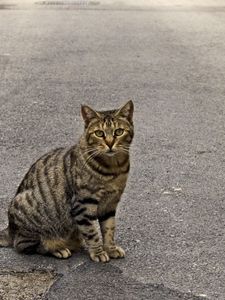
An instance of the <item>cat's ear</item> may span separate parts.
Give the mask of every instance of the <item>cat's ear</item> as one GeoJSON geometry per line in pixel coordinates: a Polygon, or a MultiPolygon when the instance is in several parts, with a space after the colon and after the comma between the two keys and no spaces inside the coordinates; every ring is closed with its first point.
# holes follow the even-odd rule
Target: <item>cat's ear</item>
{"type": "Polygon", "coordinates": [[[118,116],[124,117],[128,119],[128,121],[132,123],[134,109],[134,105],[132,100],[129,100],[126,104],[121,107],[116,113],[117,117],[118,116]]]}
{"type": "Polygon", "coordinates": [[[97,118],[99,117],[98,113],[88,106],[86,105],[82,105],[81,108],[81,113],[85,123],[85,126],[89,126],[88,125],[93,118],[97,118]]]}

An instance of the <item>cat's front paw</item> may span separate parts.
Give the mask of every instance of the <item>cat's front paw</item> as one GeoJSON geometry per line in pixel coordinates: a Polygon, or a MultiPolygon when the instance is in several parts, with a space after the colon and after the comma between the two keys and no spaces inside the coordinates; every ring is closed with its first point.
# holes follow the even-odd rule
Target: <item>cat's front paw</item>
{"type": "Polygon", "coordinates": [[[90,257],[93,261],[98,262],[102,262],[104,263],[109,261],[110,259],[106,251],[103,251],[99,253],[92,252],[90,253],[90,257]]]}
{"type": "Polygon", "coordinates": [[[116,259],[119,258],[124,258],[125,256],[125,252],[121,247],[117,246],[104,246],[104,248],[108,254],[110,258],[116,259]]]}

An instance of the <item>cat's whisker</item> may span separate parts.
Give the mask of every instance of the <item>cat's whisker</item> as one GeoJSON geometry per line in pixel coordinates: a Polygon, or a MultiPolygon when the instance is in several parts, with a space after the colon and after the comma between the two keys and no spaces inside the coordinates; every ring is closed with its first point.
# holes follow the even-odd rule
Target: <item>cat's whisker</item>
{"type": "Polygon", "coordinates": [[[89,161],[94,157],[98,155],[100,152],[99,150],[95,149],[93,149],[92,153],[86,158],[84,158],[84,161],[83,168],[87,166],[89,161]]]}
{"type": "Polygon", "coordinates": [[[129,153],[129,149],[130,150],[128,147],[122,146],[119,145],[118,147],[119,151],[125,153],[129,153]]]}
{"type": "Polygon", "coordinates": [[[97,149],[91,148],[86,150],[82,153],[85,154],[86,154],[96,151],[96,150],[97,149]]]}

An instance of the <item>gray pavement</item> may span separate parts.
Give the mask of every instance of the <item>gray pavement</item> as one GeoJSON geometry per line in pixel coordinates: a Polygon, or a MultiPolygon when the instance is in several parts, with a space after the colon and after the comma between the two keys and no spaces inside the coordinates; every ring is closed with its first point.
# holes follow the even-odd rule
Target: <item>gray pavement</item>
{"type": "Polygon", "coordinates": [[[0,229],[7,225],[7,206],[23,176],[32,162],[48,150],[63,145],[70,145],[76,142],[83,128],[79,110],[81,103],[86,103],[98,109],[117,107],[131,97],[135,103],[135,139],[132,150],[132,167],[128,185],[118,212],[118,223],[117,240],[125,248],[127,255],[125,259],[102,265],[92,263],[86,253],[80,253],[67,260],[62,261],[50,257],[18,255],[11,249],[0,249],[0,299],[21,299],[21,273],[27,285],[22,289],[29,299],[150,299],[154,300],[199,299],[225,299],[225,160],[224,156],[225,140],[225,5],[200,5],[197,0],[194,5],[187,5],[187,1],[180,5],[149,5],[147,9],[137,9],[128,6],[121,9],[113,7],[82,9],[46,8],[33,5],[26,9],[0,9],[0,151],[0,229]],[[44,281],[47,273],[50,277],[43,286],[26,294],[26,288],[44,281]],[[10,297],[7,291],[6,276],[15,292],[10,297]],[[31,282],[26,274],[35,274],[31,282]],[[11,280],[12,276],[20,281],[11,280]]]}

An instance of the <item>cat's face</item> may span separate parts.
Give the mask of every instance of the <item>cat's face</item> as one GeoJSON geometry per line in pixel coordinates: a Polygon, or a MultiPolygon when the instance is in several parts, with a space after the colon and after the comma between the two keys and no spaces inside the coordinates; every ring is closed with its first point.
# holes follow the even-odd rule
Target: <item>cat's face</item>
{"type": "Polygon", "coordinates": [[[133,106],[133,102],[129,101],[122,107],[120,109],[107,111],[96,111],[91,108],[87,106],[82,106],[81,112],[85,123],[85,134],[87,146],[90,151],[90,155],[106,155],[112,157],[119,153],[127,153],[133,137],[133,124],[132,120],[134,107],[133,106]]]}

